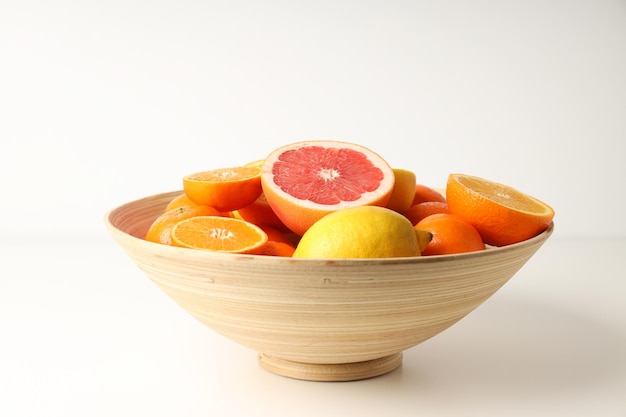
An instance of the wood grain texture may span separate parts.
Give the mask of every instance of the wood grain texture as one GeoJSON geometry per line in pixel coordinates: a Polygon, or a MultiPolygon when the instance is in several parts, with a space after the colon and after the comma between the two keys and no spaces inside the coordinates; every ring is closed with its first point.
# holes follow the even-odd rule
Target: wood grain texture
{"type": "Polygon", "coordinates": [[[408,258],[322,260],[230,254],[160,245],[142,239],[151,223],[180,190],[136,200],[111,210],[105,217],[105,224],[115,240],[149,278],[191,315],[218,333],[259,353],[259,360],[264,369],[293,378],[333,381],[369,378],[395,369],[401,362],[401,352],[436,335],[460,320],[490,297],[520,269],[552,234],[554,225],[539,236],[514,245],[466,254],[408,258]]]}

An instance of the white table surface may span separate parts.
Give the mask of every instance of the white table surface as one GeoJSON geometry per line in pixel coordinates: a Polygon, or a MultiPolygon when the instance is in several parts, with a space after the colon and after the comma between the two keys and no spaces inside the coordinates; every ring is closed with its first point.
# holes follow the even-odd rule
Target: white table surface
{"type": "Polygon", "coordinates": [[[258,366],[255,352],[235,344],[197,322],[156,287],[108,236],[80,242],[42,242],[3,244],[0,249],[3,271],[0,281],[0,416],[347,416],[626,416],[626,240],[560,240],[555,234],[501,290],[471,314],[445,332],[405,352],[402,368],[378,378],[348,383],[324,383],[295,380],[271,374],[258,366]]]}

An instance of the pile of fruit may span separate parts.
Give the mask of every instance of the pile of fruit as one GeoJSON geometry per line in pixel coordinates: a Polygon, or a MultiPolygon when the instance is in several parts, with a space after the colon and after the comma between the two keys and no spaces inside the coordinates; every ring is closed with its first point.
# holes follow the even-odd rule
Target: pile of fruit
{"type": "Polygon", "coordinates": [[[470,175],[450,174],[444,192],[416,182],[416,174],[409,170],[393,168],[378,154],[358,144],[336,141],[307,141],[289,144],[274,150],[266,158],[237,167],[216,169],[183,176],[183,192],[169,203],[162,214],[150,226],[145,239],[156,243],[198,249],[247,254],[309,258],[377,258],[443,255],[484,250],[486,245],[503,246],[526,240],[543,232],[552,222],[554,210],[543,202],[508,186],[470,175]]]}

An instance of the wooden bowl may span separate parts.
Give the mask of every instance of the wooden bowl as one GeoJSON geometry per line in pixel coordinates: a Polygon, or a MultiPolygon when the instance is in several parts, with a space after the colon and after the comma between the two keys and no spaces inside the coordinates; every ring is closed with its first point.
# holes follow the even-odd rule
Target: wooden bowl
{"type": "Polygon", "coordinates": [[[299,379],[323,381],[343,381],[369,378],[389,372],[402,364],[402,352],[440,333],[468,314],[492,295],[516,273],[553,233],[553,226],[534,238],[513,245],[465,254],[425,257],[345,260],[323,260],[231,254],[174,247],[152,243],[142,239],[151,223],[180,190],[130,202],[107,212],[105,224],[115,240],[154,283],[195,318],[220,334],[257,352],[261,366],[274,373],[299,379]]]}

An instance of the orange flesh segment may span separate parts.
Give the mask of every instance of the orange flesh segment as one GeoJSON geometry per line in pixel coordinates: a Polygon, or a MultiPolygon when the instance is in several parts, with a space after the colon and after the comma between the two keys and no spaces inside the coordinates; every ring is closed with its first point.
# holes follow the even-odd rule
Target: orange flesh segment
{"type": "Polygon", "coordinates": [[[457,176],[458,182],[478,193],[485,198],[489,199],[512,209],[538,215],[548,214],[551,213],[551,209],[534,198],[518,191],[510,187],[495,183],[481,180],[465,176],[457,176]]]}
{"type": "Polygon", "coordinates": [[[172,243],[176,246],[225,252],[250,253],[262,246],[268,239],[264,231],[257,226],[239,219],[216,216],[198,216],[177,223],[172,230],[172,243]]]}

